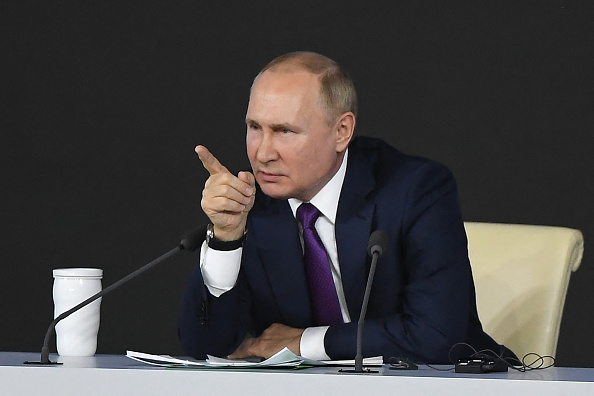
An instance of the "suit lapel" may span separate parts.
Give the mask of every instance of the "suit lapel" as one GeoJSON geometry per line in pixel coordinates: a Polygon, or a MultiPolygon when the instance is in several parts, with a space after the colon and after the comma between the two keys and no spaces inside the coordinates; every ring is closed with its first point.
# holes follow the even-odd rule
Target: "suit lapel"
{"type": "Polygon", "coordinates": [[[374,205],[366,200],[367,195],[375,188],[375,181],[372,171],[372,166],[367,163],[368,159],[359,158],[355,161],[356,152],[349,152],[349,162],[340,197],[336,221],[336,236],[339,261],[344,292],[351,319],[351,321],[356,322],[360,313],[367,277],[367,248],[369,236],[372,230],[375,209],[374,205]]]}
{"type": "Polygon", "coordinates": [[[303,255],[297,224],[287,201],[274,200],[267,197],[266,209],[253,217],[253,226],[259,240],[259,251],[265,272],[268,278],[270,288],[283,316],[284,323],[298,327],[305,327],[311,325],[311,312],[309,294],[304,268],[303,255]]]}

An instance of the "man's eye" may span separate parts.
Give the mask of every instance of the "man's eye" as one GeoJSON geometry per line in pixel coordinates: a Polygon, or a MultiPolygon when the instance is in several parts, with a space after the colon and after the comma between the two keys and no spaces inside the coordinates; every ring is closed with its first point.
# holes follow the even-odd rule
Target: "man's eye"
{"type": "Polygon", "coordinates": [[[285,133],[289,133],[293,132],[289,129],[285,128],[286,129],[282,129],[282,133],[287,134],[285,133]]]}

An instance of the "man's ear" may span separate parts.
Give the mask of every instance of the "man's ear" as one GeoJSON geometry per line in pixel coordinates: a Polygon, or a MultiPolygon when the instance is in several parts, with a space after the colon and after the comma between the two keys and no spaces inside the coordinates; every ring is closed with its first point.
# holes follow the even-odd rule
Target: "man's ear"
{"type": "Polygon", "coordinates": [[[356,119],[355,115],[351,112],[346,112],[340,116],[336,124],[336,152],[343,152],[347,148],[349,143],[353,136],[355,127],[356,119]]]}

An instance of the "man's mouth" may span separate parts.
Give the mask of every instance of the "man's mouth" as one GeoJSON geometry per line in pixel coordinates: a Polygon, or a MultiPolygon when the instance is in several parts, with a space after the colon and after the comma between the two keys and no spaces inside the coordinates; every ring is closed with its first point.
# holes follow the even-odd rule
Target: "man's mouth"
{"type": "Polygon", "coordinates": [[[258,179],[264,182],[274,183],[275,182],[279,181],[283,176],[284,175],[273,173],[271,173],[263,171],[259,171],[258,174],[258,179]]]}

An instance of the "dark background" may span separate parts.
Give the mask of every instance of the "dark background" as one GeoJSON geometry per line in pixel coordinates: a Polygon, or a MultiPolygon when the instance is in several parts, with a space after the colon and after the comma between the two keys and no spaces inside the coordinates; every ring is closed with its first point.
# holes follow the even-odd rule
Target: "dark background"
{"type": "MultiPolygon", "coordinates": [[[[557,364],[568,366],[594,366],[593,300],[591,289],[594,278],[589,242],[594,233],[594,162],[592,158],[594,37],[591,1],[472,1],[467,4],[436,1],[263,1],[243,2],[169,1],[54,1],[0,1],[0,150],[0,216],[1,300],[0,351],[39,351],[47,327],[52,318],[52,268],[81,266],[104,268],[104,287],[175,246],[183,232],[206,221],[199,204],[202,187],[207,175],[193,151],[195,144],[205,144],[233,171],[246,168],[244,116],[252,77],[273,57],[294,50],[314,50],[335,59],[349,71],[358,89],[360,104],[357,134],[382,137],[403,151],[437,159],[450,167],[457,177],[465,220],[566,226],[583,230],[587,249],[580,269],[571,279],[560,335],[557,364]]],[[[198,254],[184,253],[103,299],[98,353],[124,353],[127,348],[153,353],[184,354],[177,342],[176,321],[179,299],[198,254]]]]}

